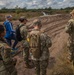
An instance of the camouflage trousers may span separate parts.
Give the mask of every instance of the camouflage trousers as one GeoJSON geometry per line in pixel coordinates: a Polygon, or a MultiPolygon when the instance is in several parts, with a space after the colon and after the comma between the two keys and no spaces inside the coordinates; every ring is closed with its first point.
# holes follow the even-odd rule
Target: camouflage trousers
{"type": "MultiPolygon", "coordinates": [[[[5,68],[4,70],[0,71],[0,75],[17,75],[17,71],[16,68],[11,67],[9,68],[5,68]]],[[[3,68],[2,67],[2,69],[3,69],[3,68]]]]}
{"type": "Polygon", "coordinates": [[[70,61],[74,61],[74,42],[72,42],[69,38],[69,41],[67,43],[67,47],[69,51],[70,57],[70,61]]]}
{"type": "Polygon", "coordinates": [[[48,60],[45,60],[41,61],[34,61],[35,69],[35,71],[36,75],[46,75],[48,63],[48,60]]]}
{"type": "Polygon", "coordinates": [[[29,43],[25,40],[22,41],[23,50],[23,54],[24,60],[26,65],[29,65],[29,43]]]}
{"type": "Polygon", "coordinates": [[[24,60],[26,65],[30,64],[29,63],[29,48],[24,48],[23,53],[24,60]]]}
{"type": "Polygon", "coordinates": [[[71,61],[74,61],[74,46],[70,46],[69,49],[70,53],[70,57],[71,61]]]}

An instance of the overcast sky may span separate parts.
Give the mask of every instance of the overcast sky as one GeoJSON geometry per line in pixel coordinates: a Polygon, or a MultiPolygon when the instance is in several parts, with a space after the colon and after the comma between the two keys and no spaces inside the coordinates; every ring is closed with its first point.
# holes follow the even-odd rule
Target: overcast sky
{"type": "Polygon", "coordinates": [[[20,7],[35,8],[43,8],[47,7],[58,8],[70,7],[74,6],[74,0],[0,0],[0,8],[5,7],[9,8],[13,8],[17,6],[18,5],[20,7]]]}

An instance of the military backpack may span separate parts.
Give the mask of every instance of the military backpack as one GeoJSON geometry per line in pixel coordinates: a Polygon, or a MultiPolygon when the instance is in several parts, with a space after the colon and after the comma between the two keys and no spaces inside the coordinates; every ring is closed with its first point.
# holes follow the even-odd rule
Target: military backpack
{"type": "Polygon", "coordinates": [[[40,32],[38,30],[37,33],[33,33],[31,34],[29,39],[31,40],[29,42],[30,46],[30,50],[34,58],[40,58],[41,54],[41,45],[40,36],[40,32]]]}
{"type": "Polygon", "coordinates": [[[19,24],[16,28],[16,37],[18,41],[22,41],[24,39],[21,37],[20,28],[23,26],[25,25],[23,25],[19,26],[19,24]]]}

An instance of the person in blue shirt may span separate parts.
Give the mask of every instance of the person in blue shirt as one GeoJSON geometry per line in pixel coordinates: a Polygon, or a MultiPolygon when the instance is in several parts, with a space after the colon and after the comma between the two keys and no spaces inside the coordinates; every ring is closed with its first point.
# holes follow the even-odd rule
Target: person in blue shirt
{"type": "Polygon", "coordinates": [[[11,21],[12,21],[12,17],[13,16],[9,15],[7,16],[6,17],[6,22],[5,20],[4,25],[6,29],[6,33],[5,37],[10,46],[12,46],[12,49],[15,50],[18,48],[15,48],[18,42],[16,38],[15,30],[13,29],[13,25],[11,21]],[[13,47],[12,44],[11,40],[15,40],[14,45],[13,43],[13,47]]]}

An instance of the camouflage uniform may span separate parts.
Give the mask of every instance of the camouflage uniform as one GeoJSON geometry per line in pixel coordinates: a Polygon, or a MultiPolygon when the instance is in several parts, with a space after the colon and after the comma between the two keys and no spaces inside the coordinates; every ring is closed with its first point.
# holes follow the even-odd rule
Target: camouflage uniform
{"type": "Polygon", "coordinates": [[[66,33],[70,34],[69,35],[69,39],[67,45],[70,51],[71,55],[71,60],[74,60],[74,20],[72,19],[70,19],[67,26],[65,27],[66,33]]]}
{"type": "MultiPolygon", "coordinates": [[[[47,35],[44,34],[43,33],[40,34],[40,40],[41,40],[41,57],[38,60],[37,58],[33,57],[33,55],[31,55],[31,58],[34,61],[34,64],[35,64],[36,75],[40,75],[41,72],[41,75],[46,75],[46,72],[47,70],[46,70],[48,65],[48,61],[49,61],[49,50],[48,47],[50,47],[51,46],[51,42],[50,42],[50,44],[46,45],[46,39],[48,38],[46,37],[47,35]]],[[[31,31],[30,33],[32,32],[33,34],[36,34],[37,31],[40,31],[35,29],[31,31]]],[[[27,36],[30,37],[30,34],[27,36]]],[[[47,42],[49,42],[48,40],[47,42]]],[[[51,41],[51,40],[50,41],[51,41]]]]}
{"type": "Polygon", "coordinates": [[[11,56],[11,49],[5,41],[4,39],[0,38],[0,75],[17,75],[17,72],[15,67],[16,61],[13,60],[11,56]]]}
{"type": "MultiPolygon", "coordinates": [[[[27,36],[28,32],[27,27],[25,25],[20,28],[21,37],[23,38],[22,43],[23,48],[24,48],[23,52],[23,56],[25,61],[25,63],[28,67],[29,63],[29,44],[27,40],[27,36]]],[[[22,25],[21,23],[20,27],[22,25]]]]}

